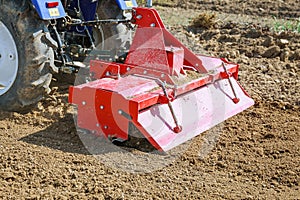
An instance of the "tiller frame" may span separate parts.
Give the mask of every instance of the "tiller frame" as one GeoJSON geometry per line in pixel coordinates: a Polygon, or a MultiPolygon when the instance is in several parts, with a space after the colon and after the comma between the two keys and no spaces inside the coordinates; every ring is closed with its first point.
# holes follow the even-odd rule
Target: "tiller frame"
{"type": "Polygon", "coordinates": [[[104,135],[106,138],[128,140],[128,135],[137,130],[157,149],[166,151],[190,139],[221,122],[253,105],[253,101],[237,81],[239,66],[223,59],[200,55],[196,55],[188,49],[170,33],[166,29],[157,11],[150,8],[134,8],[132,21],[137,27],[129,52],[124,63],[109,62],[101,60],[90,60],[90,72],[95,80],[81,85],[70,87],[70,94],[69,101],[78,106],[77,124],[80,128],[87,129],[98,135],[104,135]]]}

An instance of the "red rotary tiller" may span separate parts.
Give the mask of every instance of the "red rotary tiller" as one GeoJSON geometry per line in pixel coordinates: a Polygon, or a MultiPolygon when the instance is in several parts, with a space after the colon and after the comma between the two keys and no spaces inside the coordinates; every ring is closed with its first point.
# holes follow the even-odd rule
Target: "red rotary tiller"
{"type": "Polygon", "coordinates": [[[237,82],[238,70],[238,65],[230,63],[223,59],[194,54],[167,31],[157,11],[149,8],[134,8],[132,21],[137,27],[131,47],[124,63],[108,62],[100,60],[91,60],[90,65],[90,71],[93,75],[94,81],[70,88],[70,102],[77,105],[78,109],[77,123],[80,128],[89,130],[96,134],[111,138],[127,140],[132,127],[142,133],[155,148],[166,151],[196,136],[232,116],[250,107],[254,102],[237,82]]]}

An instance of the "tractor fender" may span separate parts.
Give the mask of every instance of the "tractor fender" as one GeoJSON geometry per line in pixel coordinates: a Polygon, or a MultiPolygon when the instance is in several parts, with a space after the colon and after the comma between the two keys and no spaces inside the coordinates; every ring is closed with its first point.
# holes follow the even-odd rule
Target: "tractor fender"
{"type": "Polygon", "coordinates": [[[137,0],[116,0],[117,3],[121,10],[130,10],[134,7],[137,7],[138,5],[136,1],[137,0]]]}
{"type": "Polygon", "coordinates": [[[66,15],[63,5],[61,1],[62,0],[31,0],[31,2],[36,10],[41,19],[46,20],[56,19],[65,17],[66,15]]]}

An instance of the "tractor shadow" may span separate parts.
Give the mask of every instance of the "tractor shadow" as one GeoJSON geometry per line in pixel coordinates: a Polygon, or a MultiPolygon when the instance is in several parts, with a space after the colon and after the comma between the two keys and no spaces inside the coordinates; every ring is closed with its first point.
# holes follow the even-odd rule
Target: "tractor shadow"
{"type": "Polygon", "coordinates": [[[40,131],[33,133],[22,138],[19,140],[27,143],[36,145],[46,147],[57,150],[64,151],[62,152],[81,154],[88,155],[90,154],[85,148],[77,134],[75,126],[73,120],[71,113],[62,118],[58,121],[54,122],[46,128],[40,131]]]}
{"type": "Polygon", "coordinates": [[[68,153],[80,154],[87,155],[101,155],[116,152],[124,151],[128,152],[132,152],[139,151],[145,153],[156,153],[157,155],[157,150],[144,138],[132,138],[125,142],[119,143],[121,142],[113,143],[110,141],[103,137],[92,135],[89,131],[77,130],[72,115],[68,114],[63,118],[51,124],[51,125],[44,129],[35,133],[25,136],[19,140],[27,143],[62,151],[68,153]]]}

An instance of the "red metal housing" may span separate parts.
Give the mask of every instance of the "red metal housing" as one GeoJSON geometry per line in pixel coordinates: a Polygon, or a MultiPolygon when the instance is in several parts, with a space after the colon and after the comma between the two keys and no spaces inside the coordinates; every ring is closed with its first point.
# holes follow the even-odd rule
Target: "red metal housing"
{"type": "Polygon", "coordinates": [[[237,64],[230,63],[223,59],[194,54],[166,30],[156,10],[148,8],[135,8],[133,12],[133,22],[138,26],[130,50],[124,63],[111,63],[100,60],[91,60],[90,65],[90,71],[93,75],[94,81],[70,88],[70,102],[78,106],[78,126],[92,131],[96,134],[104,135],[109,138],[115,138],[128,139],[129,129],[130,124],[134,125],[149,141],[157,149],[166,151],[188,140],[219,123],[251,106],[254,102],[237,82],[238,68],[237,64]]]}

